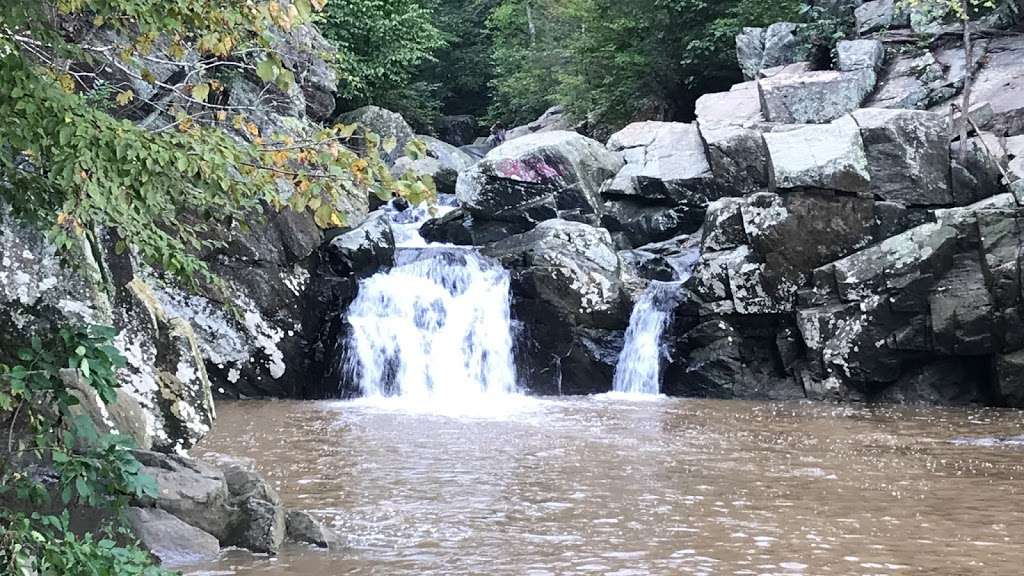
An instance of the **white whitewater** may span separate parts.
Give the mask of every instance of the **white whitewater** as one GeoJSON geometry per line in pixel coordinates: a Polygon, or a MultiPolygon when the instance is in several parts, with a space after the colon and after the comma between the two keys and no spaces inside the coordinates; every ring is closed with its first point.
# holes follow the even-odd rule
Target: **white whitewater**
{"type": "MultiPolygon", "coordinates": [[[[425,245],[416,233],[403,235],[394,268],[363,281],[348,313],[350,328],[347,367],[356,379],[367,401],[392,400],[411,410],[471,415],[481,415],[517,396],[510,304],[510,276],[498,263],[480,256],[475,250],[443,245],[425,245]]],[[[411,231],[416,223],[402,223],[396,217],[396,233],[403,227],[411,231]]]]}
{"type": "Polygon", "coordinates": [[[616,367],[613,384],[613,392],[631,395],[657,395],[660,391],[660,375],[662,363],[666,356],[662,340],[663,333],[671,321],[681,283],[676,282],[668,283],[654,282],[644,293],[632,312],[629,326],[626,333],[624,348],[619,357],[616,367]]]}
{"type": "Polygon", "coordinates": [[[664,333],[671,323],[673,313],[684,290],[683,285],[690,276],[700,256],[699,232],[681,243],[673,246],[676,240],[640,248],[638,252],[649,250],[666,251],[663,256],[675,272],[673,282],[652,282],[634,307],[625,337],[624,347],[618,359],[613,382],[613,394],[632,396],[657,396],[660,392],[662,364],[668,359],[668,352],[663,341],[664,333]]]}

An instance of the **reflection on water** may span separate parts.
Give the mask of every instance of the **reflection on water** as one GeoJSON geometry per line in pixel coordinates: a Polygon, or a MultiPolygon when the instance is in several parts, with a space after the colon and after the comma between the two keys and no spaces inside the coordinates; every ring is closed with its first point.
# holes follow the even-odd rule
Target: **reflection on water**
{"type": "Polygon", "coordinates": [[[462,419],[418,414],[358,403],[249,402],[219,405],[216,431],[195,454],[207,459],[246,459],[276,484],[287,506],[312,511],[342,535],[346,547],[329,553],[291,545],[276,559],[229,551],[216,565],[195,568],[195,574],[326,576],[349,574],[399,575],[898,574],[1020,574],[1024,566],[1024,446],[971,439],[1019,436],[1024,430],[1024,414],[1010,411],[872,408],[800,403],[781,404],[675,400],[636,402],[612,396],[561,401],[535,401],[491,419],[462,419]]]}

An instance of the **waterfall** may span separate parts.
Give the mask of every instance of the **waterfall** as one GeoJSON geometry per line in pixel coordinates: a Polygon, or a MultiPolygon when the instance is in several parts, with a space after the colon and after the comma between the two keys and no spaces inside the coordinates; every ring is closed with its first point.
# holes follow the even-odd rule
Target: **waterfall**
{"type": "MultiPolygon", "coordinates": [[[[472,411],[487,400],[504,399],[516,392],[510,307],[510,276],[499,264],[478,254],[475,250],[444,245],[426,245],[417,234],[407,234],[396,254],[396,265],[389,271],[378,274],[362,282],[357,297],[348,310],[349,335],[347,367],[367,399],[399,398],[413,406],[463,406],[472,411]]],[[[402,223],[396,220],[396,235],[402,223]]]]}
{"type": "Polygon", "coordinates": [[[643,294],[633,310],[626,334],[624,347],[617,362],[613,385],[613,392],[632,394],[657,395],[660,391],[660,373],[662,360],[664,356],[662,341],[663,331],[670,325],[673,310],[677,302],[677,296],[681,288],[681,283],[676,282],[668,283],[654,282],[643,294]]]}
{"type": "Polygon", "coordinates": [[[653,281],[635,305],[625,337],[624,347],[617,361],[613,384],[613,392],[634,395],[659,395],[662,361],[668,356],[663,343],[663,333],[670,324],[673,312],[684,290],[683,284],[690,276],[700,256],[700,232],[687,238],[682,237],[669,241],[643,247],[634,252],[641,258],[660,256],[674,271],[672,282],[653,281]]]}

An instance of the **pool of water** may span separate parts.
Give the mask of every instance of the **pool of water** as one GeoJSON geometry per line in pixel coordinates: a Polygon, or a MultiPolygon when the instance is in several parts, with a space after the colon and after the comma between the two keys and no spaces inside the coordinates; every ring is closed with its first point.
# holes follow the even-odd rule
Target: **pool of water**
{"type": "Polygon", "coordinates": [[[363,403],[250,402],[219,404],[216,430],[193,454],[211,461],[242,461],[265,475],[278,489],[286,506],[310,511],[341,535],[342,546],[330,552],[291,544],[276,558],[226,550],[218,562],[185,570],[190,574],[323,576],[346,575],[609,575],[624,576],[694,574],[1022,574],[1024,564],[1024,443],[996,439],[1024,434],[1024,412],[975,409],[921,409],[798,403],[755,403],[601,396],[564,400],[522,401],[491,409],[484,418],[435,414],[416,406],[363,403]]]}

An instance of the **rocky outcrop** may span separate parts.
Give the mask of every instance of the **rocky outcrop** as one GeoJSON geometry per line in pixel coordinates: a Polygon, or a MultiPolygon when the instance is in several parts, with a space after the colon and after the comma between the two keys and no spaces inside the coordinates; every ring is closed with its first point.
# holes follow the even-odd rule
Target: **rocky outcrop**
{"type": "Polygon", "coordinates": [[[491,151],[483,160],[458,176],[457,194],[460,204],[481,226],[496,231],[492,240],[528,230],[547,219],[566,218],[597,223],[601,213],[600,186],[621,167],[622,161],[598,142],[572,132],[554,131],[525,136],[508,142],[491,151]]]}
{"type": "Polygon", "coordinates": [[[575,394],[587,392],[606,383],[608,390],[628,314],[620,261],[608,231],[585,224],[561,220],[548,220],[526,233],[503,240],[483,250],[484,255],[494,258],[512,272],[513,315],[521,327],[517,340],[520,376],[530,389],[546,394],[575,394]]]}

